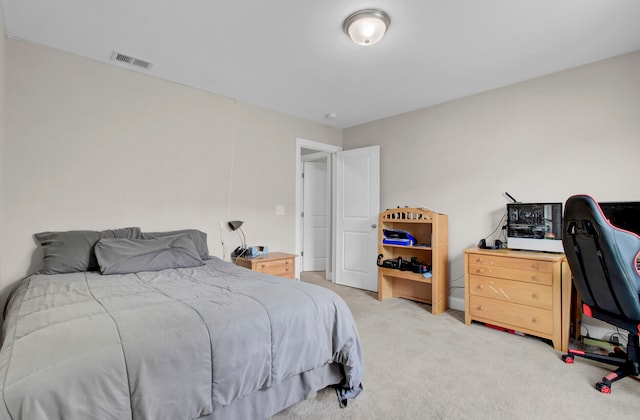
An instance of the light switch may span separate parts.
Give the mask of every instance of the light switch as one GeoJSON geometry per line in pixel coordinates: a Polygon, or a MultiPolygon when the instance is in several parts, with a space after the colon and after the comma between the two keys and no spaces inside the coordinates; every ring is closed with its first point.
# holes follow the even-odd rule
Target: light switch
{"type": "Polygon", "coordinates": [[[277,205],[276,208],[276,215],[280,216],[284,216],[285,214],[285,206],[283,205],[277,205]]]}

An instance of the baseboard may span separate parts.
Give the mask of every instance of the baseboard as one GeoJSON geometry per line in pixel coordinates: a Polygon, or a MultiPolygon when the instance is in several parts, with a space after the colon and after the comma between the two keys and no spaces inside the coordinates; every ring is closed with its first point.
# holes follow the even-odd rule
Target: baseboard
{"type": "Polygon", "coordinates": [[[464,311],[465,309],[465,302],[463,298],[453,297],[449,297],[449,308],[452,309],[460,311],[464,311]]]}

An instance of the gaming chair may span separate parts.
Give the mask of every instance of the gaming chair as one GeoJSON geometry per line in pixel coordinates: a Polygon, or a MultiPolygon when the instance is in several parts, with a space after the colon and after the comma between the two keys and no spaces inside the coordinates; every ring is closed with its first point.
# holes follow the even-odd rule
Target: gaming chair
{"type": "Polygon", "coordinates": [[[593,354],[571,348],[563,358],[566,363],[573,363],[574,355],[616,366],[619,368],[607,374],[596,385],[596,390],[607,394],[611,392],[611,384],[626,376],[639,375],[640,352],[639,347],[640,317],[640,273],[638,269],[638,259],[640,252],[640,238],[637,234],[613,226],[604,215],[599,205],[591,196],[577,195],[569,198],[565,205],[562,240],[565,254],[573,276],[573,281],[583,303],[582,308],[584,314],[603,321],[628,331],[628,340],[626,352],[618,348],[608,355],[593,354]]]}

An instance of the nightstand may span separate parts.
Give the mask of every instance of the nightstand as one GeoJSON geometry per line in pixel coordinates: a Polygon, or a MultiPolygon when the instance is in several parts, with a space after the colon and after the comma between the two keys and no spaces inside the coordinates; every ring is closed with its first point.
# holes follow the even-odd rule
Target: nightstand
{"type": "Polygon", "coordinates": [[[271,252],[267,254],[249,258],[241,257],[235,259],[235,264],[249,269],[254,271],[273,275],[287,278],[294,279],[295,271],[295,259],[296,255],[280,252],[271,252]]]}

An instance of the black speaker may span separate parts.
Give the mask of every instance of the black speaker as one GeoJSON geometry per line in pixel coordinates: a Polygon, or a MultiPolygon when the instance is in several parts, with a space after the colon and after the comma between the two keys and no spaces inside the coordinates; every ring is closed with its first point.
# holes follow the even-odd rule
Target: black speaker
{"type": "Polygon", "coordinates": [[[478,244],[478,248],[485,249],[500,249],[504,247],[504,245],[502,241],[498,239],[494,240],[494,245],[492,246],[486,244],[486,239],[481,239],[479,243],[478,244]]]}

